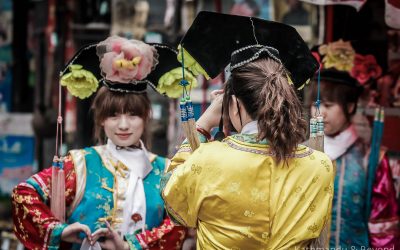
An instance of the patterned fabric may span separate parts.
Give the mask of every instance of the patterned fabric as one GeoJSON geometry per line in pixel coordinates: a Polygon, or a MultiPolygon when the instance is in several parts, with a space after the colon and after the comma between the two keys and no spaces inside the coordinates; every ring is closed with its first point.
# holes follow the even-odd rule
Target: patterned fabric
{"type": "Polygon", "coordinates": [[[328,222],[333,194],[333,179],[334,175],[332,163],[326,155],[304,146],[299,146],[286,165],[282,163],[277,164],[273,157],[266,141],[256,142],[256,135],[237,135],[229,137],[222,142],[215,141],[208,143],[204,143],[189,157],[184,144],[174,157],[168,171],[173,171],[162,193],[167,209],[174,219],[184,225],[197,228],[197,249],[288,249],[306,247],[310,240],[318,237],[324,225],[328,222]]]}
{"type": "MultiPolygon", "coordinates": [[[[111,219],[115,224],[119,219],[113,217],[114,203],[112,193],[114,189],[114,179],[115,169],[110,171],[109,166],[105,166],[94,147],[78,151],[72,151],[65,161],[67,221],[71,223],[77,221],[87,224],[92,231],[101,226],[102,218],[111,219]]],[[[72,246],[61,241],[61,233],[67,224],[60,223],[52,214],[49,207],[51,184],[51,167],[29,178],[26,183],[19,184],[13,191],[13,213],[15,234],[28,249],[64,249],[79,248],[79,246],[72,246]]],[[[164,170],[166,159],[158,156],[152,158],[153,171],[143,180],[145,189],[147,210],[146,215],[146,222],[148,230],[131,235],[126,235],[125,238],[132,249],[141,249],[145,246],[151,246],[151,249],[179,249],[184,239],[186,230],[182,227],[176,226],[168,219],[164,219],[165,213],[162,199],[160,195],[159,184],[161,174],[164,170]]]]}
{"type": "Polygon", "coordinates": [[[375,249],[381,248],[396,249],[400,247],[399,240],[399,230],[398,228],[399,220],[397,215],[398,207],[396,203],[393,182],[386,157],[381,157],[382,159],[378,167],[372,195],[372,206],[370,218],[365,214],[366,209],[367,179],[365,159],[366,159],[366,147],[359,139],[341,156],[336,161],[337,169],[335,181],[335,189],[333,203],[330,246],[332,248],[364,249],[371,246],[375,249]]]}

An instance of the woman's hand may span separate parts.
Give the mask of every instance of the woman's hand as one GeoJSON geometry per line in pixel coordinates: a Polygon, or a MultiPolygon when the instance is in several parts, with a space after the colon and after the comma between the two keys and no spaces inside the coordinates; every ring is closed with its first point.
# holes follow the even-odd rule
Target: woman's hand
{"type": "Polygon", "coordinates": [[[85,233],[90,243],[91,242],[92,244],[92,240],[90,228],[86,225],[82,224],[78,222],[74,222],[76,223],[71,224],[64,228],[64,229],[61,235],[61,240],[66,242],[73,243],[78,243],[78,244],[82,243],[82,239],[80,238],[79,237],[79,233],[83,232],[84,233],[85,233]]]}
{"type": "Polygon", "coordinates": [[[224,94],[224,90],[215,90],[211,92],[210,97],[211,101],[212,101],[210,105],[207,109],[198,120],[197,123],[200,127],[204,129],[208,132],[214,127],[218,126],[221,118],[222,112],[222,102],[224,94]]]}
{"type": "Polygon", "coordinates": [[[101,228],[97,230],[92,235],[93,242],[96,242],[99,238],[103,237],[106,239],[102,242],[99,242],[100,245],[102,249],[111,250],[129,250],[129,246],[127,242],[123,240],[121,236],[114,230],[113,230],[110,225],[106,220],[105,224],[106,223],[107,228],[101,228]]]}

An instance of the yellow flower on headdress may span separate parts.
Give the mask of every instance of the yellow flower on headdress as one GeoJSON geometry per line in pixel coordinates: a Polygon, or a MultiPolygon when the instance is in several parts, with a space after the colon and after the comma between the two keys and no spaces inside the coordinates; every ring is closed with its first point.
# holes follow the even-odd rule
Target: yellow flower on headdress
{"type": "Polygon", "coordinates": [[[98,81],[95,76],[91,72],[86,70],[80,65],[70,65],[69,68],[71,72],[66,74],[61,77],[60,82],[62,86],[66,86],[68,91],[74,96],[79,97],[81,100],[88,97],[97,90],[98,86],[98,81]]]}
{"type": "MultiPolygon", "coordinates": [[[[157,91],[162,94],[166,94],[168,97],[173,98],[177,98],[181,96],[182,95],[183,87],[179,84],[182,79],[182,68],[176,68],[166,73],[162,76],[161,77],[158,82],[157,91]]],[[[193,88],[197,86],[197,81],[195,77],[187,70],[185,68],[185,79],[190,83],[187,87],[188,89],[193,88]]]]}
{"type": "MultiPolygon", "coordinates": [[[[195,76],[202,75],[208,80],[210,79],[209,75],[207,73],[195,59],[184,49],[183,48],[184,60],[184,64],[185,68],[188,68],[195,76]]],[[[182,63],[182,55],[181,44],[180,46],[179,44],[178,49],[179,52],[177,57],[178,61],[182,63]]]]}
{"type": "Polygon", "coordinates": [[[350,42],[344,42],[342,39],[337,41],[326,45],[321,45],[319,48],[319,53],[324,56],[322,63],[325,68],[335,68],[342,71],[350,71],[352,68],[355,55],[355,51],[352,47],[350,42]]]}

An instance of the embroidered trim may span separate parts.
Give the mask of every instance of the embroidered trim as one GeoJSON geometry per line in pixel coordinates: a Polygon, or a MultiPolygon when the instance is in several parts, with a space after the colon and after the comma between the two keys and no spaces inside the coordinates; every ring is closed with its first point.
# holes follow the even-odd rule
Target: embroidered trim
{"type": "Polygon", "coordinates": [[[180,215],[176,212],[172,208],[166,201],[164,193],[164,189],[161,193],[162,197],[164,201],[164,206],[165,204],[166,211],[169,216],[174,223],[188,227],[187,224],[180,215]]]}
{"type": "Polygon", "coordinates": [[[28,188],[35,190],[35,189],[31,184],[24,182],[21,183],[17,185],[19,186],[23,187],[21,186],[28,188]]]}
{"type": "Polygon", "coordinates": [[[76,176],[76,193],[69,210],[67,215],[71,215],[82,199],[85,191],[86,185],[86,181],[87,173],[85,156],[86,152],[83,150],[71,150],[69,153],[71,156],[76,176]]]}
{"type": "MultiPolygon", "coordinates": [[[[37,177],[36,179],[34,175],[32,178],[30,178],[26,181],[28,185],[29,185],[34,188],[34,189],[39,195],[42,200],[46,203],[48,200],[48,194],[45,193],[42,188],[41,185],[44,185],[45,188],[46,186],[44,184],[42,181],[41,183],[43,183],[43,184],[38,183],[39,181],[37,177]]],[[[42,180],[41,178],[40,178],[39,178],[41,182],[42,180]]]]}
{"type": "Polygon", "coordinates": [[[44,243],[42,249],[45,250],[49,247],[50,247],[50,243],[49,241],[51,237],[50,235],[52,231],[55,227],[57,224],[61,224],[58,222],[53,222],[49,224],[47,228],[46,233],[44,240],[44,243]]]}
{"type": "Polygon", "coordinates": [[[336,222],[335,241],[335,245],[338,249],[340,242],[341,222],[341,208],[343,192],[344,181],[345,169],[345,157],[343,157],[341,164],[339,180],[338,192],[337,205],[336,209],[337,213],[336,218],[336,222]]]}
{"type": "MultiPolygon", "coordinates": [[[[231,141],[227,140],[225,142],[231,147],[235,149],[243,151],[248,152],[265,155],[271,156],[275,156],[275,153],[272,152],[268,150],[263,150],[251,148],[239,145],[231,141]]],[[[302,158],[311,155],[314,151],[313,149],[309,148],[309,150],[303,153],[293,153],[289,155],[289,158],[302,158]]]]}

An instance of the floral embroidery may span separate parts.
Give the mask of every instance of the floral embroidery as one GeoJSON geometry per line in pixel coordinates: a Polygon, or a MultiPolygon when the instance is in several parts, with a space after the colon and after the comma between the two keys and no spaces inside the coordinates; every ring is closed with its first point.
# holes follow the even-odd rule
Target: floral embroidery
{"type": "Polygon", "coordinates": [[[250,217],[252,217],[256,214],[255,213],[251,211],[247,210],[244,212],[244,216],[252,218],[250,217]]]}
{"type": "Polygon", "coordinates": [[[322,163],[325,168],[327,172],[330,172],[330,167],[329,163],[325,160],[321,160],[321,165],[322,163]]]}
{"type": "Polygon", "coordinates": [[[319,230],[319,226],[314,223],[312,224],[314,225],[309,226],[307,229],[313,233],[315,233],[319,230]]]}
{"type": "Polygon", "coordinates": [[[203,168],[197,165],[193,164],[191,166],[191,170],[194,174],[198,174],[199,175],[201,173],[202,169],[203,168]]]}
{"type": "Polygon", "coordinates": [[[268,232],[263,232],[262,235],[262,239],[267,240],[269,239],[270,235],[268,232]]]}
{"type": "Polygon", "coordinates": [[[266,194],[263,192],[258,190],[257,188],[253,188],[251,191],[251,197],[254,202],[263,202],[267,201],[266,194]]]}
{"type": "Polygon", "coordinates": [[[333,190],[332,186],[327,186],[329,187],[324,188],[324,191],[330,195],[331,197],[333,194],[333,190]]]}
{"type": "Polygon", "coordinates": [[[321,175],[319,175],[315,176],[312,180],[312,183],[315,184],[318,180],[320,176],[321,175]]]}
{"type": "Polygon", "coordinates": [[[302,187],[298,186],[297,186],[295,190],[295,193],[298,194],[302,191],[302,187]]]}
{"type": "Polygon", "coordinates": [[[240,183],[238,182],[234,182],[230,183],[228,187],[228,191],[232,193],[240,194],[240,183]]]}
{"type": "Polygon", "coordinates": [[[311,204],[309,208],[311,212],[314,212],[316,208],[316,205],[315,204],[311,204]]]}

